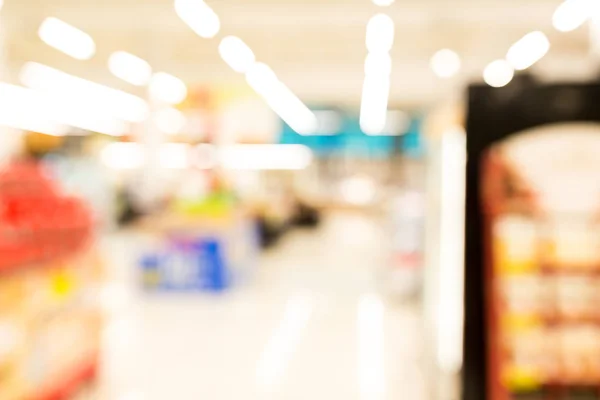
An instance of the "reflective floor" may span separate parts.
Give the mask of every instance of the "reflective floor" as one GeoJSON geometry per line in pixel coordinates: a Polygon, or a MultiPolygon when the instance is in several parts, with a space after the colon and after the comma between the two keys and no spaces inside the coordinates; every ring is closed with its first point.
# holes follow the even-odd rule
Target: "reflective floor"
{"type": "Polygon", "coordinates": [[[328,217],[317,231],[294,231],[272,251],[262,257],[252,282],[222,295],[143,295],[136,287],[132,256],[138,239],[132,234],[120,234],[109,239],[106,245],[112,259],[108,303],[111,313],[105,332],[101,382],[95,397],[104,400],[293,399],[429,399],[424,370],[424,339],[420,306],[396,301],[379,294],[387,263],[386,234],[378,223],[364,216],[349,214],[335,214],[328,217]]]}

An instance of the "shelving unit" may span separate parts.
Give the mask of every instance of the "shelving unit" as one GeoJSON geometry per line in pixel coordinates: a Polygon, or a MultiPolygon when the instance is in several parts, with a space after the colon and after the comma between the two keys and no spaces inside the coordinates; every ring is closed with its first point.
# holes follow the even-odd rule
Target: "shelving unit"
{"type": "Polygon", "coordinates": [[[53,184],[39,165],[32,163],[14,163],[0,173],[0,297],[0,398],[4,400],[65,400],[70,398],[82,384],[93,379],[97,369],[101,318],[96,289],[101,279],[101,264],[94,250],[92,215],[80,200],[64,196],[53,184]]]}

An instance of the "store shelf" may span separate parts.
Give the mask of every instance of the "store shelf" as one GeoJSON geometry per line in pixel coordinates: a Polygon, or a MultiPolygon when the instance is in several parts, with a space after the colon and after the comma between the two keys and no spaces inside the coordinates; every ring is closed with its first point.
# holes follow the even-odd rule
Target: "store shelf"
{"type": "Polygon", "coordinates": [[[82,386],[87,383],[94,380],[98,369],[98,361],[97,357],[92,357],[89,359],[82,363],[79,367],[75,369],[69,374],[65,374],[62,381],[57,382],[53,385],[35,394],[31,398],[31,400],[67,400],[82,386]]]}

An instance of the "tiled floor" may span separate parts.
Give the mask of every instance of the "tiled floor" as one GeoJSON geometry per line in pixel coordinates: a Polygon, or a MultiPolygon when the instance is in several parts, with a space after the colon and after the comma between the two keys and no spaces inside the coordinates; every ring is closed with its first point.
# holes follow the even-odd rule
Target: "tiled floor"
{"type": "Polygon", "coordinates": [[[130,233],[111,238],[107,243],[112,259],[111,283],[107,297],[112,316],[104,333],[103,373],[98,395],[101,400],[133,400],[342,399],[402,399],[413,400],[428,399],[423,367],[424,347],[419,306],[392,303],[379,294],[380,281],[385,277],[386,252],[385,232],[371,219],[359,215],[337,214],[329,217],[317,231],[295,231],[272,252],[264,256],[252,282],[222,295],[142,295],[136,288],[131,254],[138,240],[130,233]]]}

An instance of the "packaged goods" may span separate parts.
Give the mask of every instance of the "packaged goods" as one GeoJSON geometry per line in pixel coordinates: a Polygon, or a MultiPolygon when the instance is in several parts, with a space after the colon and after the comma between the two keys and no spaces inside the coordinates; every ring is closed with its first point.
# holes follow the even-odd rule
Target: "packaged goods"
{"type": "Polygon", "coordinates": [[[28,163],[15,163],[0,173],[0,281],[0,400],[51,400],[65,399],[76,390],[80,383],[93,377],[97,362],[101,316],[93,295],[101,277],[100,264],[94,252],[92,237],[92,216],[80,200],[63,196],[46,175],[39,165],[28,163]]]}

